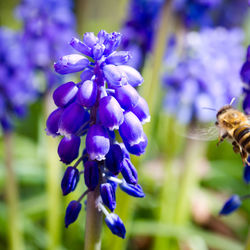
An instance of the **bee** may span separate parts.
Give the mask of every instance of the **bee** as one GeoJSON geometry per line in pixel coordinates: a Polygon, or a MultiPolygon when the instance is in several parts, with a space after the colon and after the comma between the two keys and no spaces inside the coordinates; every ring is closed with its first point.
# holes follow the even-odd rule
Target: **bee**
{"type": "Polygon", "coordinates": [[[231,142],[233,147],[233,151],[240,154],[243,162],[243,164],[250,164],[247,159],[250,154],[250,125],[249,116],[238,110],[232,107],[233,99],[230,104],[226,105],[219,109],[216,115],[217,119],[214,126],[206,129],[206,130],[202,129],[195,131],[189,133],[188,137],[192,139],[197,139],[199,134],[200,140],[211,140],[215,139],[215,133],[217,133],[217,138],[219,129],[219,136],[217,146],[221,143],[226,139],[227,139],[231,142]],[[218,128],[216,132],[216,127],[218,128]]]}

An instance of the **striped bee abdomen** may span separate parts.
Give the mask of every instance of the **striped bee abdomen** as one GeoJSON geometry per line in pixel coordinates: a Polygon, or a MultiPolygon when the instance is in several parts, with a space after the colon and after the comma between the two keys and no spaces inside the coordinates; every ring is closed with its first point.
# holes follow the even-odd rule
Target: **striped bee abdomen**
{"type": "Polygon", "coordinates": [[[250,126],[248,125],[242,125],[244,126],[240,126],[236,129],[235,130],[233,134],[234,138],[237,142],[246,152],[250,154],[250,126]]]}

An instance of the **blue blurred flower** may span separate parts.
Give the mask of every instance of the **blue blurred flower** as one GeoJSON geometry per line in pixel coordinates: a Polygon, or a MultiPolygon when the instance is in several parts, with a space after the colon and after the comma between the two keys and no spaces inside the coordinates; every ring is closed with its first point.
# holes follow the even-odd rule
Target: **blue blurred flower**
{"type": "MultiPolygon", "coordinates": [[[[67,43],[75,33],[75,28],[76,24],[74,15],[72,9],[72,2],[69,0],[22,0],[19,6],[17,7],[16,12],[17,17],[23,22],[23,34],[22,38],[24,42],[24,47],[29,58],[29,64],[37,70],[41,70],[44,74],[47,84],[45,87],[46,90],[54,85],[59,83],[59,78],[53,71],[51,62],[57,60],[62,55],[71,51],[67,45],[67,43]]],[[[40,90],[44,92],[44,89],[40,90]]]]}
{"type": "Polygon", "coordinates": [[[214,113],[208,110],[202,108],[207,107],[217,109],[230,102],[233,97],[240,97],[242,85],[239,76],[239,72],[241,65],[243,54],[243,49],[242,45],[243,37],[243,32],[239,29],[227,30],[223,28],[217,28],[215,29],[204,29],[200,32],[191,32],[186,35],[184,44],[181,54],[177,54],[178,48],[168,48],[165,60],[165,72],[163,78],[163,84],[167,92],[164,102],[164,107],[168,113],[175,115],[183,123],[188,123],[194,120],[205,122],[210,121],[214,119],[214,113]]]}
{"type": "Polygon", "coordinates": [[[236,210],[240,207],[242,203],[241,198],[237,195],[232,195],[225,203],[223,207],[219,213],[221,215],[228,215],[235,211],[236,210]]]}
{"type": "Polygon", "coordinates": [[[27,105],[34,101],[38,95],[38,91],[36,81],[33,72],[30,67],[28,62],[28,58],[23,49],[24,44],[20,37],[20,34],[9,29],[1,27],[0,30],[0,122],[2,126],[3,130],[7,130],[12,129],[15,117],[22,118],[26,113],[27,105]]]}
{"type": "Polygon", "coordinates": [[[78,157],[80,142],[80,137],[86,134],[85,147],[83,153],[74,166],[67,169],[64,177],[62,187],[65,195],[74,190],[78,181],[79,175],[75,170],[80,162],[84,162],[84,180],[89,191],[100,187],[101,198],[98,205],[106,216],[105,221],[113,233],[123,238],[125,237],[125,227],[118,216],[107,211],[104,204],[112,213],[116,206],[115,193],[117,184],[120,184],[121,189],[130,195],[143,198],[144,194],[138,182],[137,172],[130,160],[129,152],[136,155],[144,154],[147,144],[147,138],[143,131],[142,123],[148,122],[150,118],[148,107],[146,102],[138,93],[134,87],[142,84],[143,79],[139,72],[126,64],[130,58],[130,53],[125,51],[116,51],[121,41],[121,34],[116,32],[109,34],[102,29],[96,37],[93,32],[84,34],[82,42],[76,38],[71,39],[70,45],[76,50],[85,55],[73,54],[62,56],[54,65],[56,72],[60,74],[69,74],[82,71],[79,83],[68,82],[58,87],[53,94],[54,102],[59,108],[48,117],[47,124],[47,134],[54,136],[60,135],[64,136],[58,147],[58,154],[64,163],[69,164],[78,157]],[[124,143],[117,143],[114,130],[118,131],[124,143]],[[121,172],[125,180],[116,177],[121,172]]]}

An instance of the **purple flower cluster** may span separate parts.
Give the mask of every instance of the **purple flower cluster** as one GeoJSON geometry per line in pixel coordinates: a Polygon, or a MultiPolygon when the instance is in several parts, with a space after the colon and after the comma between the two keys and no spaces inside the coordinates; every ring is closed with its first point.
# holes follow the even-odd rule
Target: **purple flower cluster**
{"type": "MultiPolygon", "coordinates": [[[[125,228],[120,218],[113,212],[116,206],[115,196],[117,185],[125,192],[135,197],[144,197],[144,193],[138,182],[137,172],[130,159],[129,153],[139,156],[144,153],[147,145],[147,138],[143,131],[142,124],[150,120],[149,111],[146,101],[139,95],[134,87],[142,84],[143,79],[139,72],[126,64],[131,56],[129,52],[123,51],[116,51],[121,41],[121,34],[115,32],[110,34],[102,30],[96,36],[92,33],[85,33],[82,41],[76,38],[71,39],[70,45],[77,51],[83,54],[72,54],[61,57],[54,65],[56,72],[63,75],[77,72],[81,72],[79,83],[69,82],[63,84],[54,91],[53,98],[58,108],[47,118],[47,133],[53,136],[64,135],[58,147],[58,153],[62,163],[69,164],[78,158],[82,136],[86,135],[85,144],[86,148],[80,153],[80,157],[74,165],[67,168],[62,181],[62,191],[65,196],[76,188],[81,172],[77,168],[80,162],[84,162],[84,180],[89,192],[100,188],[100,198],[96,205],[106,216],[105,222],[112,232],[123,238],[125,237],[125,228]],[[116,139],[119,133],[123,143],[119,143],[116,139]],[[120,172],[124,179],[116,178],[120,172]],[[105,207],[109,208],[110,214],[105,207]]],[[[67,208],[65,220],[66,227],[76,220],[81,207],[80,201],[84,195],[79,200],[71,202],[67,208]]]]}
{"type": "Polygon", "coordinates": [[[168,52],[166,56],[165,69],[165,73],[163,77],[163,84],[167,91],[164,102],[164,106],[167,112],[176,115],[178,120],[183,123],[188,123],[193,120],[197,120],[203,122],[211,121],[214,117],[214,113],[208,110],[204,110],[204,107],[217,109],[230,102],[233,97],[238,97],[241,93],[241,82],[238,73],[240,69],[244,50],[242,45],[243,33],[240,29],[227,30],[223,28],[217,28],[215,29],[205,29],[200,32],[191,32],[186,35],[185,40],[185,46],[180,54],[177,54],[178,49],[174,48],[168,48],[168,52]]]}
{"type": "Polygon", "coordinates": [[[22,118],[26,113],[27,105],[33,101],[34,101],[37,95],[37,92],[34,75],[29,66],[28,62],[27,57],[23,50],[23,44],[20,38],[20,34],[9,29],[1,27],[0,30],[0,120],[3,130],[7,131],[13,128],[13,119],[16,117],[22,118]]]}
{"type": "Polygon", "coordinates": [[[151,50],[158,18],[161,9],[164,3],[164,0],[130,0],[126,20],[121,31],[123,35],[122,44],[121,43],[122,48],[131,52],[133,58],[134,59],[127,63],[136,69],[141,70],[142,69],[147,53],[151,50]]]}
{"type": "Polygon", "coordinates": [[[58,76],[54,72],[50,61],[54,61],[64,54],[72,52],[67,45],[67,41],[69,41],[74,34],[75,26],[75,18],[71,8],[71,1],[67,0],[22,0],[20,4],[16,9],[17,17],[23,21],[23,44],[29,59],[30,66],[38,70],[42,70],[45,75],[47,85],[45,89],[49,88],[59,82],[58,76]]]}

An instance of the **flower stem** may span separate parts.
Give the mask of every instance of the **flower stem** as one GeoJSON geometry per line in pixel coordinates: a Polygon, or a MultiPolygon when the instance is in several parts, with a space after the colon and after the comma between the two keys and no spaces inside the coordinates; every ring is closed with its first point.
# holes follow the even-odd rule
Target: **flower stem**
{"type": "Polygon", "coordinates": [[[9,245],[9,249],[12,250],[20,250],[24,249],[22,233],[21,234],[20,222],[20,218],[18,206],[19,206],[18,201],[18,188],[16,178],[13,167],[13,151],[12,153],[13,145],[12,140],[13,140],[11,132],[7,132],[5,133],[4,134],[5,156],[6,178],[6,194],[7,206],[8,216],[7,214],[8,222],[8,229],[9,245]]]}
{"type": "Polygon", "coordinates": [[[85,235],[85,245],[84,249],[87,250],[100,250],[101,248],[101,239],[102,219],[102,212],[98,210],[97,203],[97,199],[99,198],[100,194],[99,190],[99,186],[97,186],[94,191],[92,191],[88,193],[87,202],[86,216],[85,235]]]}
{"type": "Polygon", "coordinates": [[[250,227],[249,227],[247,239],[245,247],[245,250],[250,250],[250,227]]]}

